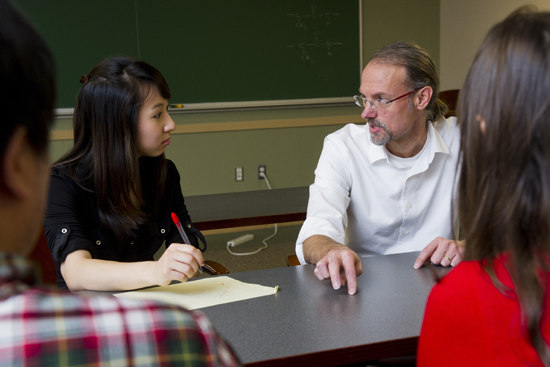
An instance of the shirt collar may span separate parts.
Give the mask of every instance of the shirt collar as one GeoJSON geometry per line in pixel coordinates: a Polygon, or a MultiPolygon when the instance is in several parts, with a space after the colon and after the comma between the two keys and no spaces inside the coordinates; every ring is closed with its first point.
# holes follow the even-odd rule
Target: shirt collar
{"type": "Polygon", "coordinates": [[[384,146],[380,146],[372,143],[372,141],[370,141],[369,153],[368,157],[371,165],[378,161],[383,159],[388,160],[387,151],[384,146]]]}
{"type": "MultiPolygon", "coordinates": [[[[436,153],[451,154],[448,146],[438,132],[434,127],[432,122],[430,120],[428,123],[428,130],[427,139],[423,151],[422,155],[426,157],[428,160],[427,164],[431,163],[436,153]]],[[[374,144],[370,141],[369,154],[369,159],[370,165],[380,160],[384,159],[388,162],[388,154],[387,149],[383,146],[379,146],[374,144]]]]}

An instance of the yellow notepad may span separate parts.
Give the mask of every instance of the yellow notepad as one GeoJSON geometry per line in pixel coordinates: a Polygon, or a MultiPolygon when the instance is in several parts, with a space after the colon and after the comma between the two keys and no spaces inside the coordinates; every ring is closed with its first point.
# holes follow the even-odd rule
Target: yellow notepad
{"type": "Polygon", "coordinates": [[[117,297],[132,298],[159,301],[178,305],[191,310],[227,303],[275,294],[278,290],[278,287],[270,287],[242,282],[226,276],[217,276],[183,283],[128,292],[113,294],[117,297]]]}

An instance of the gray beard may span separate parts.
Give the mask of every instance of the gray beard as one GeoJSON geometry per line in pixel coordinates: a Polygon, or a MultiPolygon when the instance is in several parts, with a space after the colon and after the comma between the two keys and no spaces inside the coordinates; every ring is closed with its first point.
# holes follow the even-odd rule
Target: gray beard
{"type": "Polygon", "coordinates": [[[393,135],[389,130],[386,124],[382,122],[374,120],[375,119],[368,119],[366,120],[368,124],[374,127],[378,127],[382,128],[385,133],[386,134],[379,133],[375,134],[371,133],[371,142],[376,145],[381,146],[383,146],[390,142],[393,138],[393,135]]]}

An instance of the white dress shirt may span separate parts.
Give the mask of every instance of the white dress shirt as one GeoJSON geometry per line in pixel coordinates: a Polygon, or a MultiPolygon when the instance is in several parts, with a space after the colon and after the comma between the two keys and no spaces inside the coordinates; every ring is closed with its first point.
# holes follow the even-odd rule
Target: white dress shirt
{"type": "Polygon", "coordinates": [[[428,123],[427,140],[422,150],[415,157],[406,159],[392,156],[385,147],[372,144],[368,125],[349,124],[325,138],[324,145],[315,174],[315,182],[311,185],[306,219],[299,234],[296,246],[297,257],[304,265],[303,242],[312,235],[323,235],[347,246],[361,256],[408,252],[421,250],[437,237],[452,238],[451,203],[454,191],[455,175],[459,152],[460,134],[455,117],[428,123]]]}

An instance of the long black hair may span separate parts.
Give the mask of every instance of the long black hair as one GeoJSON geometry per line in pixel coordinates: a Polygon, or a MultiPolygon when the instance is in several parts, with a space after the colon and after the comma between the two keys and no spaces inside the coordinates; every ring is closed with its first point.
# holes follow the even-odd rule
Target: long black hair
{"type": "Polygon", "coordinates": [[[162,74],[149,64],[128,58],[117,57],[104,60],[89,73],[81,78],[82,86],[78,95],[74,113],[73,125],[74,129],[74,147],[53,165],[65,165],[69,167],[71,175],[83,188],[93,191],[97,195],[99,214],[102,225],[110,229],[120,240],[130,237],[138,226],[146,221],[148,215],[141,210],[143,204],[140,169],[142,159],[147,159],[147,165],[152,171],[148,172],[148,179],[156,180],[155,191],[157,200],[163,195],[166,176],[166,163],[164,155],[154,158],[140,158],[137,149],[138,117],[140,108],[151,93],[156,90],[165,99],[170,99],[170,90],[162,74]]]}

